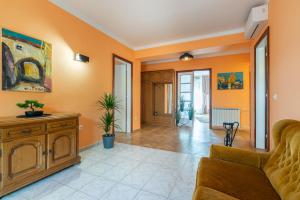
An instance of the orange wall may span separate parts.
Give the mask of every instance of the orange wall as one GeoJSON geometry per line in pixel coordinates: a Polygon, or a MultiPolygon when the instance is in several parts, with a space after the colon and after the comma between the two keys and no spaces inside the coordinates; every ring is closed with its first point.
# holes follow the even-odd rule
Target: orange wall
{"type": "Polygon", "coordinates": [[[246,40],[243,33],[240,33],[236,34],[228,35],[217,37],[209,38],[198,40],[193,41],[174,44],[156,47],[147,49],[139,50],[135,52],[135,57],[140,59],[142,60],[146,60],[150,58],[168,58],[165,56],[172,55],[176,55],[176,54],[197,49],[204,49],[214,47],[218,47],[221,49],[228,46],[237,45],[249,45],[249,40],[246,40]]]}
{"type": "Polygon", "coordinates": [[[8,1],[0,0],[0,28],[7,28],[51,43],[53,50],[52,65],[53,93],[36,93],[10,92],[0,91],[0,116],[8,116],[20,114],[24,111],[15,106],[16,102],[20,102],[26,99],[36,99],[46,104],[45,110],[49,111],[70,112],[77,112],[82,114],[80,121],[84,128],[80,131],[80,146],[82,147],[96,143],[100,138],[102,132],[97,126],[97,121],[99,113],[95,104],[98,98],[105,92],[110,92],[112,89],[112,54],[114,53],[134,62],[133,81],[133,105],[135,105],[133,109],[133,129],[140,129],[140,62],[134,59],[134,52],[130,49],[90,26],[53,5],[45,0],[28,0],[24,1],[12,0],[8,1]],[[90,62],[86,64],[74,61],[73,60],[74,51],[90,56],[90,62]]]}
{"type": "Polygon", "coordinates": [[[185,62],[180,61],[174,62],[163,63],[147,65],[142,65],[142,71],[151,71],[171,69],[178,71],[188,70],[203,69],[212,68],[212,106],[214,107],[241,108],[241,121],[242,129],[250,129],[250,69],[250,58],[249,54],[241,54],[239,55],[235,55],[196,59],[191,61],[185,62]],[[224,72],[244,72],[244,90],[229,90],[225,91],[217,90],[217,73],[221,73],[224,72]]]}
{"type": "MultiPolygon", "coordinates": [[[[279,120],[288,118],[300,120],[300,103],[299,80],[300,69],[299,65],[300,61],[299,57],[300,47],[300,28],[299,24],[300,14],[299,10],[300,6],[300,0],[294,0],[284,1],[280,0],[270,0],[269,9],[270,44],[270,128],[279,120]],[[275,94],[279,95],[276,101],[271,97],[275,94]]],[[[254,125],[252,124],[252,140],[253,142],[254,130],[253,132],[254,125]]],[[[273,147],[273,140],[271,136],[271,147],[273,147]]],[[[253,47],[257,39],[252,44],[252,51],[254,51],[253,47]]],[[[251,62],[254,63],[254,56],[252,56],[251,62]]],[[[254,72],[254,66],[252,66],[250,70],[254,72]]],[[[254,103],[254,98],[252,98],[252,103],[254,103]]]]}
{"type": "Polygon", "coordinates": [[[300,120],[300,91],[299,86],[300,64],[300,28],[299,24],[300,14],[299,10],[300,6],[300,0],[294,0],[284,1],[280,0],[271,0],[270,3],[270,73],[270,95],[278,94],[278,101],[271,100],[270,104],[271,108],[271,126],[277,121],[281,119],[290,118],[300,120]]]}

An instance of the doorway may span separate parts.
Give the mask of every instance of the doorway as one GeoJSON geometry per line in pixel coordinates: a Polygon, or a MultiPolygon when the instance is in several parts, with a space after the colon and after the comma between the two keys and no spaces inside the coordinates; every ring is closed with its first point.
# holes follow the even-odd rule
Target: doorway
{"type": "Polygon", "coordinates": [[[177,73],[177,118],[178,126],[187,126],[195,128],[197,126],[207,126],[207,128],[211,128],[211,113],[212,109],[211,100],[211,69],[204,69],[206,70],[182,71],[177,73]]]}
{"type": "Polygon", "coordinates": [[[132,131],[132,62],[129,61],[116,55],[113,55],[113,94],[116,98],[119,104],[119,110],[114,112],[114,116],[117,124],[118,124],[118,127],[114,130],[117,132],[131,133],[132,131]]]}
{"type": "Polygon", "coordinates": [[[269,150],[269,29],[267,29],[256,44],[255,47],[255,147],[259,149],[269,150]]]}

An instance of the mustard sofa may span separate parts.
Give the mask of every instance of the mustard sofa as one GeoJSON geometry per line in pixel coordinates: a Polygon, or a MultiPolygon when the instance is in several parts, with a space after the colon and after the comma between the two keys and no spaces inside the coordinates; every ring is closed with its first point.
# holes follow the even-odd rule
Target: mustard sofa
{"type": "Polygon", "coordinates": [[[268,153],[262,153],[214,145],[212,145],[210,152],[210,157],[201,159],[197,173],[196,187],[193,196],[193,200],[281,200],[300,200],[300,122],[292,120],[284,120],[275,124],[273,131],[273,135],[275,147],[274,150],[268,153]]]}

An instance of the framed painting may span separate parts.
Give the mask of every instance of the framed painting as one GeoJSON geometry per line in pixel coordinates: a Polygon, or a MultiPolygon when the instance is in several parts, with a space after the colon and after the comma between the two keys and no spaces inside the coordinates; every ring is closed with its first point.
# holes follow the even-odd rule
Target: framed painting
{"type": "Polygon", "coordinates": [[[18,33],[11,31],[7,29],[2,29],[2,90],[11,91],[39,92],[51,92],[52,88],[51,72],[52,68],[52,45],[44,41],[40,40],[18,33]]]}
{"type": "Polygon", "coordinates": [[[218,86],[218,90],[224,90],[239,89],[243,89],[244,85],[243,78],[243,72],[229,72],[227,73],[219,73],[217,76],[218,86]]]}

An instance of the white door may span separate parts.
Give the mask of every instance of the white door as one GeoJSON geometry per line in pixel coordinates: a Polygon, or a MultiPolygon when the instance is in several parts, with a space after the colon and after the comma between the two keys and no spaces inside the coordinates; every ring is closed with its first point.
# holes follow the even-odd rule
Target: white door
{"type": "Polygon", "coordinates": [[[267,149],[268,123],[268,89],[267,91],[268,85],[268,80],[267,76],[268,72],[267,73],[268,68],[267,63],[267,45],[268,40],[267,36],[265,36],[258,45],[255,50],[256,51],[256,55],[255,86],[256,90],[255,101],[255,110],[256,108],[255,115],[255,126],[256,142],[255,147],[261,149],[267,149]]]}
{"type": "Polygon", "coordinates": [[[131,64],[124,61],[118,58],[113,58],[115,59],[114,74],[114,95],[119,103],[119,110],[115,112],[115,117],[116,123],[119,127],[114,130],[117,132],[127,132],[127,133],[131,132],[131,114],[132,116],[131,109],[131,100],[132,102],[131,95],[131,83],[132,79],[131,74],[131,64]]]}

